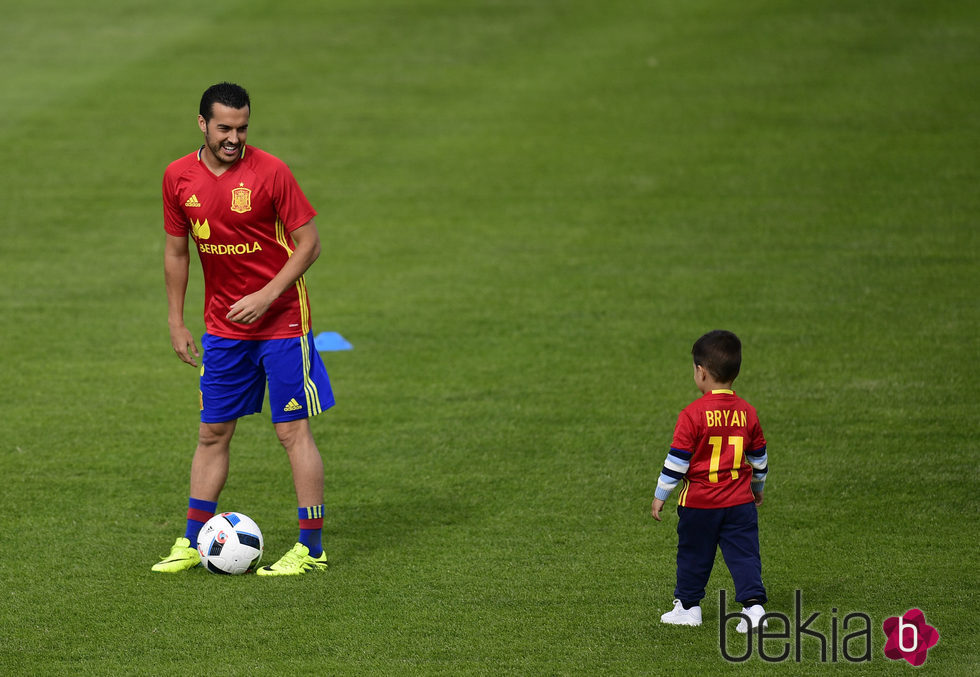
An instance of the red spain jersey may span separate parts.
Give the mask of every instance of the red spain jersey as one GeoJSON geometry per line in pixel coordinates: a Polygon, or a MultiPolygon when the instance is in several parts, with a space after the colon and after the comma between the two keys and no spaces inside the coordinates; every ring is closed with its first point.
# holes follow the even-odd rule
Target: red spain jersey
{"type": "Polygon", "coordinates": [[[754,407],[730,390],[714,390],[688,405],[679,415],[672,442],[672,450],[691,454],[689,467],[684,477],[678,500],[679,505],[694,508],[719,508],[745,504],[754,500],[750,485],[753,469],[746,458],[747,454],[766,449],[766,442],[754,407]]]}
{"type": "Polygon", "coordinates": [[[309,222],[316,214],[286,164],[274,156],[251,146],[245,146],[241,159],[219,176],[211,172],[201,158],[202,149],[176,160],[167,167],[163,180],[164,225],[167,233],[178,237],[191,236],[200,257],[205,285],[205,324],[208,334],[231,339],[259,340],[298,337],[310,332],[310,308],[304,278],[300,279],[274,302],[260,320],[251,325],[232,322],[226,319],[230,306],[243,297],[261,289],[282,269],[295,248],[290,233],[309,222]]]}

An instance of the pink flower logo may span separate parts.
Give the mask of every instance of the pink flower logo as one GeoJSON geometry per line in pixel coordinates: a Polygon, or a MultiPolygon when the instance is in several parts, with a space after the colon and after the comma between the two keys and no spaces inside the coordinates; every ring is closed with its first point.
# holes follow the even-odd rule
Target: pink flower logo
{"type": "Polygon", "coordinates": [[[928,650],[937,644],[939,639],[939,634],[936,628],[926,623],[924,614],[919,608],[909,609],[902,617],[890,617],[883,622],[883,629],[887,637],[887,641],[884,650],[885,656],[893,660],[904,659],[914,666],[920,666],[925,662],[928,650]]]}

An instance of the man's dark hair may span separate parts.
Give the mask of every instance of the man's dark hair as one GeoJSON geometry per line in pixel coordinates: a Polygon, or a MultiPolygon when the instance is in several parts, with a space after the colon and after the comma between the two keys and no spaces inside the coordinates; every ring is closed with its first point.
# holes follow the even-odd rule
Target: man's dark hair
{"type": "Polygon", "coordinates": [[[741,359],[741,343],[739,339],[734,333],[724,330],[714,330],[704,335],[696,341],[692,349],[692,356],[695,364],[704,367],[714,379],[720,383],[732,383],[739,374],[741,359]]]}
{"type": "Polygon", "coordinates": [[[250,107],[250,99],[247,91],[239,85],[227,82],[211,85],[204,93],[201,99],[199,113],[208,123],[213,115],[213,104],[218,103],[236,109],[250,107]]]}

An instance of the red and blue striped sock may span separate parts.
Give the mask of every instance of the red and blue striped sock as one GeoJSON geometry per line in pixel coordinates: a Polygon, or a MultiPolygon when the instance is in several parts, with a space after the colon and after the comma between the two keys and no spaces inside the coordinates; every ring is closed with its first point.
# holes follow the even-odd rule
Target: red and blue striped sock
{"type": "Polygon", "coordinates": [[[315,558],[321,556],[323,551],[322,545],[323,505],[298,508],[298,515],[300,532],[298,541],[309,549],[309,555],[315,558]]]}
{"type": "Polygon", "coordinates": [[[191,497],[189,500],[185,536],[190,542],[191,547],[196,547],[198,534],[205,523],[215,514],[217,502],[206,501],[191,497]]]}

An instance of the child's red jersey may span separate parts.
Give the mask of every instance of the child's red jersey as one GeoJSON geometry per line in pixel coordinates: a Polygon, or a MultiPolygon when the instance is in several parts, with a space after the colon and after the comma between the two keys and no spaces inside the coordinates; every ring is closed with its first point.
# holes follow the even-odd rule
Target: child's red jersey
{"type": "Polygon", "coordinates": [[[304,278],[300,279],[274,302],[260,320],[251,325],[232,322],[226,319],[230,306],[243,297],[259,290],[279,272],[292,253],[294,244],[289,233],[311,221],[316,214],[284,162],[252,146],[245,146],[241,159],[219,176],[212,173],[201,158],[201,149],[175,161],[166,168],[163,181],[164,224],[166,232],[177,237],[191,235],[201,260],[205,287],[205,326],[209,334],[226,338],[253,340],[299,337],[311,331],[309,304],[304,278]]]}
{"type": "Polygon", "coordinates": [[[679,505],[694,508],[720,508],[744,504],[754,500],[750,485],[753,469],[746,458],[746,454],[766,449],[766,442],[754,407],[730,390],[714,390],[688,405],[680,414],[675,428],[671,449],[690,455],[690,465],[683,479],[683,485],[678,498],[679,505]]]}

